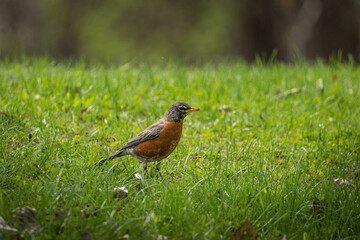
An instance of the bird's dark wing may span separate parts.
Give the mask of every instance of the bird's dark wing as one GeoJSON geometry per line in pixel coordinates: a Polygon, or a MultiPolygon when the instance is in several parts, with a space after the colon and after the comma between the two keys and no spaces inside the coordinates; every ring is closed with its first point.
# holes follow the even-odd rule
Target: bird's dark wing
{"type": "Polygon", "coordinates": [[[156,138],[164,127],[164,121],[165,120],[161,119],[160,120],[151,125],[142,132],[130,140],[114,154],[111,155],[102,159],[98,162],[95,164],[100,164],[100,165],[104,164],[107,160],[112,160],[112,159],[126,155],[126,149],[134,147],[143,142],[156,138]]]}
{"type": "Polygon", "coordinates": [[[123,149],[131,148],[136,146],[141,143],[150,140],[155,139],[159,134],[164,127],[164,119],[160,119],[160,120],[151,125],[142,132],[127,142],[122,148],[123,149]]]}

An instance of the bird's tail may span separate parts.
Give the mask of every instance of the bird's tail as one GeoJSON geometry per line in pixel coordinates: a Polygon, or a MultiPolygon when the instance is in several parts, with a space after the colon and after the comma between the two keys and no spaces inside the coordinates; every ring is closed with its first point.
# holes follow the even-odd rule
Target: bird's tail
{"type": "Polygon", "coordinates": [[[107,160],[111,160],[116,158],[119,157],[123,156],[127,153],[123,150],[125,149],[120,149],[119,151],[107,157],[103,158],[95,164],[100,165],[101,165],[105,163],[107,160]]]}

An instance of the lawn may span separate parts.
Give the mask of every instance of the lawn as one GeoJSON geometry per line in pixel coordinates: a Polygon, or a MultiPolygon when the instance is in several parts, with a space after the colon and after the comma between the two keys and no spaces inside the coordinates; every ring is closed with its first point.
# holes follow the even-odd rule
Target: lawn
{"type": "Polygon", "coordinates": [[[16,61],[1,60],[0,68],[0,215],[11,230],[0,230],[0,236],[6,239],[16,236],[28,239],[228,239],[232,236],[240,240],[239,226],[247,227],[246,233],[255,237],[256,231],[260,239],[360,239],[360,196],[359,192],[360,154],[360,68],[353,63],[323,62],[293,64],[228,62],[187,66],[173,62],[150,64],[130,63],[114,66],[92,65],[81,62],[59,62],[46,59],[24,58],[16,61]],[[191,113],[185,120],[182,139],[174,152],[162,162],[163,181],[151,162],[148,166],[150,176],[146,177],[141,163],[133,157],[119,158],[102,166],[95,166],[95,162],[112,153],[129,139],[163,116],[172,103],[183,100],[202,111],[191,113]],[[114,188],[124,186],[129,194],[114,194],[114,188]],[[25,206],[36,208],[21,213],[25,206]],[[142,176],[142,181],[135,177],[136,172],[142,176]]]}

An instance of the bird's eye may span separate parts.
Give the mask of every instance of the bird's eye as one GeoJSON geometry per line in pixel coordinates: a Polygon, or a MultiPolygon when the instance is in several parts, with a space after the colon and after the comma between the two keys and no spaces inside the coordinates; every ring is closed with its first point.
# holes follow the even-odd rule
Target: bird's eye
{"type": "Polygon", "coordinates": [[[185,111],[186,109],[186,107],[182,105],[178,107],[179,111],[185,111]]]}

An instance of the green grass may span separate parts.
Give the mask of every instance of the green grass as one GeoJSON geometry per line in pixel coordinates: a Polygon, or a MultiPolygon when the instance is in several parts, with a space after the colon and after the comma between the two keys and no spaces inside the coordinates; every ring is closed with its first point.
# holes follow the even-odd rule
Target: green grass
{"type": "Polygon", "coordinates": [[[43,229],[40,233],[26,234],[24,238],[49,239],[118,239],[128,233],[131,239],[156,239],[160,235],[173,239],[228,239],[247,217],[263,239],[279,239],[285,235],[290,239],[357,239],[360,235],[360,209],[359,186],[360,160],[360,68],[350,63],[280,64],[245,64],[241,62],[221,63],[216,65],[188,66],[174,63],[164,64],[127,64],[117,67],[95,65],[60,63],[42,59],[25,59],[18,61],[0,61],[0,214],[11,227],[18,227],[12,216],[17,208],[28,206],[38,209],[37,219],[43,229]],[[100,167],[92,163],[113,152],[133,136],[161,117],[174,101],[185,101],[202,111],[190,114],[185,120],[183,136],[178,147],[162,164],[163,182],[157,172],[154,164],[149,164],[150,177],[143,180],[140,192],[132,188],[140,182],[135,177],[135,172],[144,176],[141,162],[131,157],[124,157],[100,167]],[[129,190],[129,195],[122,199],[113,198],[112,189],[122,186],[129,190]],[[356,186],[337,186],[333,181],[337,178],[345,179],[356,186]],[[286,91],[297,87],[303,91],[287,96],[286,91]],[[64,214],[54,214],[62,210],[64,214]]]}

